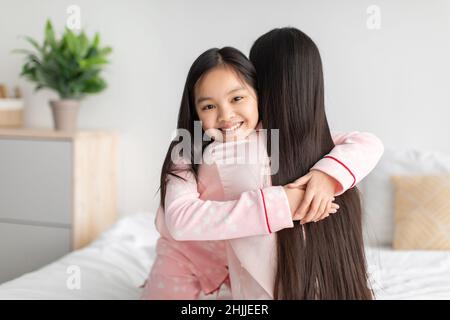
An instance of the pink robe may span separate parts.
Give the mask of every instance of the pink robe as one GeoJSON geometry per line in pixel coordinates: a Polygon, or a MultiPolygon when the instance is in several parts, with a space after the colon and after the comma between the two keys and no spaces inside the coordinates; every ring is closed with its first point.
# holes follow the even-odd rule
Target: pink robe
{"type": "MultiPolygon", "coordinates": [[[[256,134],[251,134],[247,140],[223,143],[213,142],[205,151],[205,160],[214,163],[200,165],[198,185],[192,174],[188,172],[180,172],[186,181],[172,177],[168,181],[164,212],[160,207],[156,219],[156,226],[161,235],[157,245],[157,258],[151,272],[144,291],[143,298],[156,299],[196,299],[201,291],[207,294],[216,291],[230,276],[233,298],[239,299],[272,299],[275,259],[275,232],[293,226],[291,214],[286,194],[281,186],[271,186],[267,173],[267,154],[256,134]],[[227,147],[223,158],[223,146],[238,146],[248,144],[251,148],[257,146],[258,162],[249,164],[237,164],[234,155],[228,152],[233,149],[227,147]]],[[[335,178],[341,184],[335,195],[341,194],[357,183],[373,169],[384,151],[380,139],[369,133],[352,132],[347,134],[332,134],[336,146],[329,154],[315,164],[312,169],[320,170],[335,178]]]]}

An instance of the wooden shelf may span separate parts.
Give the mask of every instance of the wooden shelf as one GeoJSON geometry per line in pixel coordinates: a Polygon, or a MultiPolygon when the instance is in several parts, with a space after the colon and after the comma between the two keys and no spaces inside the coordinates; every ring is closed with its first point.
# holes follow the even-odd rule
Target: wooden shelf
{"type": "Polygon", "coordinates": [[[91,129],[81,129],[74,132],[58,131],[54,130],[50,128],[0,128],[0,137],[7,138],[21,138],[56,139],[69,140],[73,139],[77,137],[89,136],[93,136],[106,134],[111,135],[116,135],[115,131],[102,130],[102,131],[91,129]]]}

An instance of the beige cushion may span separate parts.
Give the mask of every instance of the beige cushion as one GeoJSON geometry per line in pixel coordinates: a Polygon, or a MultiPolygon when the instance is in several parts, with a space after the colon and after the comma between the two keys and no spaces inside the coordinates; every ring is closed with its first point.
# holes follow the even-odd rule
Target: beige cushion
{"type": "Polygon", "coordinates": [[[405,250],[412,250],[416,249],[429,250],[450,250],[450,175],[445,175],[403,176],[392,176],[392,180],[395,188],[395,228],[393,245],[394,249],[405,250]]]}

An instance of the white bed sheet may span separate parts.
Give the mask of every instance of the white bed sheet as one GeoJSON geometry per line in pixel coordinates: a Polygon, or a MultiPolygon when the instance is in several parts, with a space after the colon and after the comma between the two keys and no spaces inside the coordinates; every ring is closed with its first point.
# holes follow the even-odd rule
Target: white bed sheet
{"type": "Polygon", "coordinates": [[[0,285],[0,299],[138,299],[142,289],[139,288],[146,278],[154,257],[154,249],[150,244],[155,243],[157,235],[154,230],[153,223],[154,216],[148,213],[139,213],[119,220],[115,225],[87,247],[70,253],[58,260],[36,271],[24,275],[18,278],[0,285]],[[72,284],[69,272],[71,266],[78,266],[80,273],[80,289],[68,289],[67,280],[72,284]]]}
{"type": "Polygon", "coordinates": [[[387,299],[412,299],[416,300],[429,299],[450,299],[450,251],[399,251],[388,248],[379,248],[368,248],[366,252],[372,284],[377,298],[382,300],[387,299]]]}
{"type": "MultiPolygon", "coordinates": [[[[85,248],[75,251],[40,269],[0,285],[0,299],[138,299],[142,291],[140,287],[146,279],[154,258],[154,244],[157,238],[153,225],[154,215],[147,213],[138,213],[122,219],[93,243],[85,248]],[[73,275],[68,273],[74,265],[80,272],[80,289],[71,289],[66,285],[73,275]]],[[[371,280],[377,299],[450,299],[450,252],[425,251],[396,251],[386,248],[367,248],[367,255],[371,280]]]]}

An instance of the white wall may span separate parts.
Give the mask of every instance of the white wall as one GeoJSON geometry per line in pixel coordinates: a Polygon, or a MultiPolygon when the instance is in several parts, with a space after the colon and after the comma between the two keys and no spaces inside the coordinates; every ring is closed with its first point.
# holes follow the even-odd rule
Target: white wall
{"type": "Polygon", "coordinates": [[[160,167],[175,123],[181,92],[189,66],[202,51],[214,46],[233,45],[247,54],[253,41],[271,28],[290,25],[300,28],[312,37],[319,46],[324,62],[328,119],[333,130],[340,131],[356,130],[373,132],[381,138],[387,147],[414,147],[429,150],[450,151],[450,125],[450,87],[450,3],[446,1],[360,1],[256,1],[186,1],[26,0],[0,0],[0,83],[21,84],[27,99],[26,122],[28,126],[51,127],[51,117],[47,101],[53,94],[49,92],[33,93],[31,85],[18,77],[21,65],[21,57],[10,53],[12,49],[26,46],[18,35],[30,35],[42,40],[43,26],[48,16],[52,19],[56,28],[62,31],[67,17],[66,10],[69,5],[75,4],[81,7],[82,24],[89,34],[100,31],[104,42],[115,49],[106,74],[110,89],[84,101],[79,120],[79,128],[104,128],[117,130],[121,136],[119,179],[119,207],[121,216],[140,210],[155,210],[159,198],[153,196],[157,192],[160,167]],[[367,16],[366,9],[373,3],[381,8],[381,29],[369,30],[366,25],[367,16]]]}

